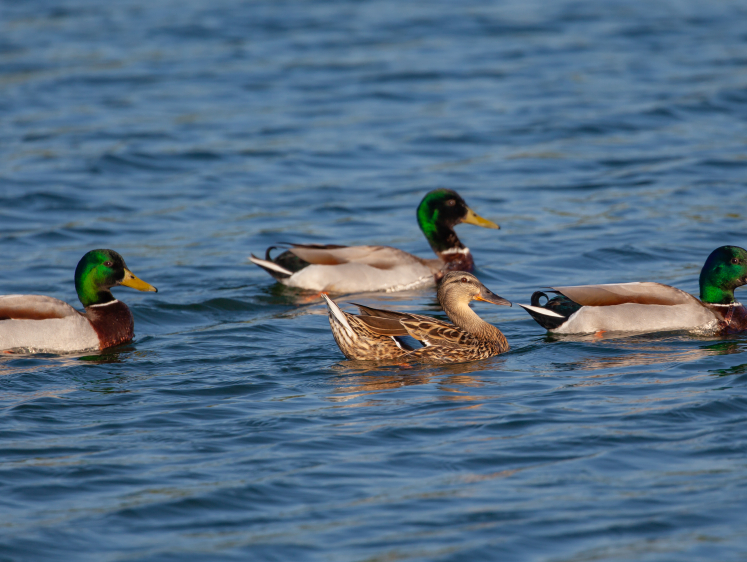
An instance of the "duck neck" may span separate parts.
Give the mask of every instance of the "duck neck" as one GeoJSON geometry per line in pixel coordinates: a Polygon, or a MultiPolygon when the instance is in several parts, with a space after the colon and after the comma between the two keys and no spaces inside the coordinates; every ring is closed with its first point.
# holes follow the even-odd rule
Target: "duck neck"
{"type": "Polygon", "coordinates": [[[736,302],[734,296],[733,291],[725,291],[721,289],[712,287],[707,289],[701,289],[700,297],[703,302],[711,304],[731,304],[736,302]]]}
{"type": "Polygon", "coordinates": [[[457,250],[468,250],[460,241],[455,232],[452,225],[448,224],[440,219],[438,210],[433,210],[422,204],[418,209],[417,216],[418,223],[421,230],[425,236],[434,252],[441,257],[441,253],[457,250]]]}
{"type": "Polygon", "coordinates": [[[96,252],[89,252],[77,265],[74,278],[77,295],[83,306],[87,308],[92,305],[104,304],[116,300],[110,291],[110,287],[116,284],[108,279],[105,274],[100,272],[97,268],[99,262],[93,259],[86,259],[96,252]]]}
{"type": "Polygon", "coordinates": [[[85,308],[95,305],[105,304],[116,300],[109,289],[104,289],[97,287],[92,283],[88,283],[84,282],[79,284],[76,280],[76,288],[79,299],[85,308]]]}
{"type": "Polygon", "coordinates": [[[442,302],[441,304],[445,312],[449,318],[455,325],[481,340],[486,341],[493,341],[503,336],[502,333],[494,326],[486,322],[481,318],[465,303],[448,303],[442,302]]]}
{"type": "Polygon", "coordinates": [[[700,298],[702,302],[713,304],[730,304],[736,302],[734,296],[734,290],[737,286],[731,286],[720,278],[714,278],[714,276],[719,277],[713,272],[704,273],[700,276],[700,298]]]}
{"type": "Polygon", "coordinates": [[[469,249],[463,245],[457,236],[453,228],[447,224],[435,222],[429,218],[424,220],[419,212],[418,217],[419,224],[431,247],[442,263],[444,264],[442,268],[445,271],[472,271],[474,266],[474,261],[469,249]]]}

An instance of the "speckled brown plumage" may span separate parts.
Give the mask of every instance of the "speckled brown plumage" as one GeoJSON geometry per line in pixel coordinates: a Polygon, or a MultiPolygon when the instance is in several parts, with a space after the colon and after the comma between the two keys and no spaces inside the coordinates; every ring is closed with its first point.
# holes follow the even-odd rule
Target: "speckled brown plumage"
{"type": "Polygon", "coordinates": [[[487,358],[507,351],[509,347],[507,340],[497,328],[483,321],[468,306],[469,300],[482,300],[496,304],[511,304],[486,289],[472,274],[460,272],[448,272],[439,286],[438,299],[452,323],[421,315],[382,310],[359,305],[360,315],[354,315],[343,311],[325,295],[329,310],[329,318],[334,338],[344,355],[349,359],[368,360],[410,360],[433,363],[451,363],[471,361],[487,358]],[[414,350],[399,340],[400,336],[409,336],[423,343],[424,347],[414,350]]]}
{"type": "MultiPolygon", "coordinates": [[[[509,345],[505,337],[498,329],[488,325],[496,331],[490,336],[478,336],[451,324],[443,326],[435,326],[431,323],[418,322],[417,330],[411,329],[412,334],[426,335],[422,332],[426,330],[428,334],[427,338],[419,341],[429,341],[427,346],[413,351],[407,355],[407,359],[414,359],[424,362],[441,363],[473,361],[487,358],[509,351],[509,345]]],[[[408,320],[402,323],[408,325],[408,320]]]]}

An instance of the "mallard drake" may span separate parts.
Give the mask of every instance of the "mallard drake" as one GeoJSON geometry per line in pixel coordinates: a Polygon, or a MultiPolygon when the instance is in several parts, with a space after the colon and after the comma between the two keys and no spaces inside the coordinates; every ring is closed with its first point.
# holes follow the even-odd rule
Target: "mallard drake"
{"type": "Polygon", "coordinates": [[[250,261],[263,268],[279,282],[287,286],[316,291],[341,293],[379,291],[398,291],[437,281],[446,270],[471,271],[474,263],[470,250],[461,243],[454,230],[456,224],[465,223],[498,230],[498,225],[475,214],[455,191],[447,189],[439,189],[427,193],[417,208],[417,222],[438,258],[434,259],[424,259],[398,249],[386,246],[352,246],[305,244],[292,244],[290,248],[274,258],[269,255],[274,246],[267,249],[264,260],[251,255],[250,261]]]}
{"type": "Polygon", "coordinates": [[[648,332],[685,330],[706,334],[727,334],[747,330],[747,311],[734,297],[734,290],[747,282],[747,250],[734,246],[723,246],[711,252],[700,273],[700,300],[682,290],[655,282],[643,282],[563,287],[552,287],[550,291],[558,295],[550,299],[544,292],[538,291],[531,296],[531,305],[521,305],[541,326],[554,333],[569,334],[620,331],[648,332]],[[544,305],[540,304],[541,297],[549,299],[544,305]]]}
{"type": "Polygon", "coordinates": [[[95,349],[103,349],[130,341],[134,334],[134,322],[133,315],[125,304],[114,298],[110,290],[113,286],[122,285],[141,291],[157,292],[156,288],[136,277],[127,267],[121,255],[109,249],[97,249],[86,253],[78,263],[75,273],[75,285],[78,296],[85,309],[85,313],[81,313],[65,302],[48,296],[32,295],[0,295],[0,350],[20,349],[61,353],[95,349]]]}
{"type": "Polygon", "coordinates": [[[329,320],[333,335],[341,351],[348,359],[369,360],[411,360],[432,363],[456,363],[483,359],[506,352],[509,348],[507,340],[498,328],[482,320],[467,304],[474,299],[500,305],[512,306],[510,302],[494,294],[472,275],[465,272],[447,272],[439,284],[437,295],[438,301],[453,324],[427,316],[376,309],[353,303],[361,311],[359,316],[342,311],[334,301],[324,294],[329,311],[329,320]],[[414,349],[401,340],[400,336],[409,336],[421,342],[425,347],[414,349]]]}

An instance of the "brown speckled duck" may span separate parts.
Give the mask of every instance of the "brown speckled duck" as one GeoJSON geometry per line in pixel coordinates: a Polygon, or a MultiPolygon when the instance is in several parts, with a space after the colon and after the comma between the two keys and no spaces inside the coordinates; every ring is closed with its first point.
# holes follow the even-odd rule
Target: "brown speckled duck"
{"type": "Polygon", "coordinates": [[[51,297],[39,295],[0,295],[0,350],[22,349],[33,352],[67,353],[92,349],[103,349],[130,341],[134,335],[134,318],[128,307],[112,295],[109,289],[120,284],[141,291],[157,292],[156,288],[136,277],[127,267],[122,256],[113,250],[97,249],[86,253],[76,266],[75,283],[78,296],[85,308],[85,313],[81,313],[65,302],[51,297]]]}
{"type": "Polygon", "coordinates": [[[323,294],[329,309],[329,319],[334,337],[340,349],[348,359],[417,361],[431,363],[457,363],[483,359],[506,352],[509,348],[507,340],[498,328],[482,320],[467,304],[474,299],[500,305],[512,306],[510,302],[494,294],[472,275],[465,272],[447,272],[439,285],[437,295],[438,301],[453,324],[427,316],[376,309],[356,304],[360,311],[360,316],[344,312],[327,296],[323,294]],[[399,339],[402,336],[409,336],[421,342],[425,346],[415,350],[399,339]]]}

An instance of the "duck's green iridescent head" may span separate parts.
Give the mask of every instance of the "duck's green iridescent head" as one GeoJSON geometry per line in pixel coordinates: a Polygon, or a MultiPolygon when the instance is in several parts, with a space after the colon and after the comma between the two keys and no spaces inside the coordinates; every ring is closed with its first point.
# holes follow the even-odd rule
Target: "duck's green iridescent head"
{"type": "Polygon", "coordinates": [[[496,229],[500,228],[497,224],[479,216],[470,209],[460,195],[451,189],[437,189],[426,194],[417,209],[417,219],[420,227],[436,254],[454,248],[460,249],[464,247],[457,237],[453,229],[458,223],[466,223],[488,228],[496,229]]]}
{"type": "Polygon", "coordinates": [[[700,275],[700,297],[703,302],[715,304],[729,304],[735,301],[733,292],[738,287],[747,284],[747,250],[734,246],[722,246],[713,251],[705,262],[700,275]]]}
{"type": "Polygon", "coordinates": [[[127,267],[122,256],[113,250],[105,249],[96,249],[89,252],[83,256],[76,267],[75,278],[76,291],[81,302],[85,307],[98,304],[102,304],[115,300],[110,291],[113,286],[122,285],[142,291],[157,292],[156,288],[136,277],[127,267]]]}

